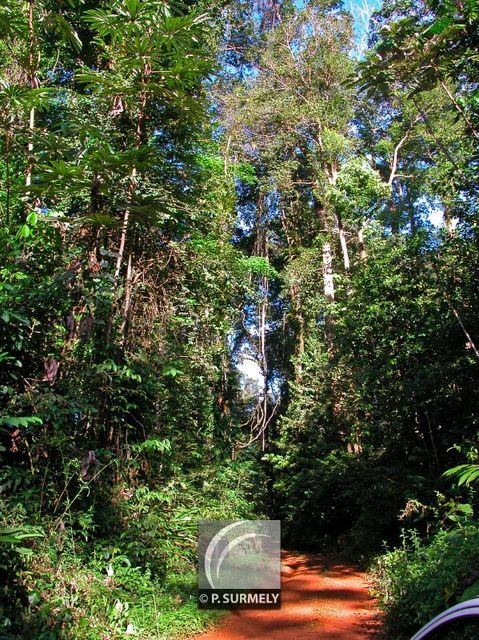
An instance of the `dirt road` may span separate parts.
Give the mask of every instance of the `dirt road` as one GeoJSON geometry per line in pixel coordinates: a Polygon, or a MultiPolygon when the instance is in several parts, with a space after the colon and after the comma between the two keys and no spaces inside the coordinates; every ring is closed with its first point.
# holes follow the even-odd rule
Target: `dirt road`
{"type": "Polygon", "coordinates": [[[231,612],[224,620],[220,627],[197,637],[197,640],[363,640],[370,639],[378,628],[377,613],[369,596],[364,574],[351,566],[334,562],[312,555],[285,554],[283,559],[282,592],[282,608],[278,610],[244,610],[231,612]]]}

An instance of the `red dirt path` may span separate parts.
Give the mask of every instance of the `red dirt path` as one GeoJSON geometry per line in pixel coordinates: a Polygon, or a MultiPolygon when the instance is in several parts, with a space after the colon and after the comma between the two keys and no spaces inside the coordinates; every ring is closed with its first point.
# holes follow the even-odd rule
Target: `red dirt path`
{"type": "Polygon", "coordinates": [[[378,627],[377,612],[372,601],[369,597],[365,574],[348,565],[337,563],[315,555],[303,555],[286,553],[283,558],[282,587],[282,606],[280,610],[244,610],[234,611],[228,614],[219,628],[198,636],[196,640],[362,640],[371,639],[378,627]]]}

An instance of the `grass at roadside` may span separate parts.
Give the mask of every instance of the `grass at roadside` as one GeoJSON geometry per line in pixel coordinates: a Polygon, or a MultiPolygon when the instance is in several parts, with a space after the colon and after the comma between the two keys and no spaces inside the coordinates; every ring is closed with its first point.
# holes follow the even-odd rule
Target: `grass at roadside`
{"type": "Polygon", "coordinates": [[[221,612],[198,610],[196,598],[196,572],[190,568],[176,573],[167,574],[162,579],[152,577],[149,571],[131,565],[125,557],[102,559],[94,557],[87,564],[79,557],[62,555],[54,563],[47,554],[39,553],[23,563],[23,568],[19,571],[16,592],[17,606],[22,606],[23,614],[12,626],[6,624],[0,631],[1,640],[19,640],[34,638],[38,640],[118,640],[122,638],[136,638],[140,640],[165,640],[188,637],[202,631],[221,617],[221,612]]]}

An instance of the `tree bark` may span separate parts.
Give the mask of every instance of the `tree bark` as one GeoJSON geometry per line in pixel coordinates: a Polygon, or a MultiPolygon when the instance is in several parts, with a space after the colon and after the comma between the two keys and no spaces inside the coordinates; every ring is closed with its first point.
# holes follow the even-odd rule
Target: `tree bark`
{"type": "Polygon", "coordinates": [[[324,288],[324,292],[326,300],[330,303],[334,302],[335,296],[335,292],[333,274],[332,252],[331,248],[331,244],[329,241],[325,241],[323,245],[323,266],[324,288]]]}
{"type": "MultiPolygon", "coordinates": [[[[129,226],[130,214],[130,209],[126,208],[124,212],[123,217],[120,241],[114,276],[115,284],[117,284],[121,271],[125,249],[129,226]]],[[[137,171],[136,167],[133,167],[130,178],[130,185],[128,191],[128,199],[131,200],[134,195],[136,187],[136,181],[137,171]]]]}
{"type": "MultiPolygon", "coordinates": [[[[326,302],[330,304],[335,301],[335,294],[333,270],[332,251],[330,241],[325,241],[323,245],[323,269],[324,291],[326,302]]],[[[327,312],[325,318],[325,331],[328,348],[331,349],[333,344],[333,330],[334,322],[331,314],[327,312]]]]}
{"type": "Polygon", "coordinates": [[[344,268],[347,273],[350,269],[350,261],[345,231],[342,222],[342,220],[339,214],[336,214],[337,221],[340,241],[340,244],[343,257],[344,268]]]}
{"type": "Polygon", "coordinates": [[[125,286],[124,306],[123,313],[123,319],[120,334],[121,332],[122,341],[124,347],[126,339],[129,317],[129,312],[131,303],[132,289],[132,250],[130,249],[128,256],[126,277],[125,286]]]}
{"type": "MultiPolygon", "coordinates": [[[[147,97],[146,83],[150,73],[150,67],[144,62],[141,84],[141,90],[139,96],[139,113],[136,125],[135,138],[135,149],[138,150],[141,145],[143,137],[143,129],[147,97]]],[[[131,213],[128,205],[124,212],[123,217],[119,248],[114,277],[114,283],[116,288],[121,272],[122,266],[130,223],[131,213]]],[[[122,343],[124,344],[125,340],[132,290],[132,254],[130,250],[125,283],[125,293],[123,311],[123,320],[120,333],[122,343]]],[[[133,200],[135,195],[137,183],[137,168],[135,165],[131,170],[130,181],[127,197],[130,204],[133,200]]]]}
{"type": "MultiPolygon", "coordinates": [[[[34,0],[29,0],[28,5],[28,33],[29,41],[28,64],[28,81],[31,89],[35,89],[39,87],[39,82],[36,73],[37,66],[35,61],[36,43],[34,24],[34,0]]],[[[29,114],[28,135],[27,158],[27,166],[25,180],[26,187],[30,187],[32,182],[33,164],[33,153],[34,147],[33,142],[33,138],[35,127],[35,107],[31,107],[29,114]]],[[[27,195],[30,196],[30,191],[27,191],[27,195]]]]}
{"type": "Polygon", "coordinates": [[[360,260],[362,261],[366,261],[367,259],[367,253],[364,240],[364,226],[361,226],[359,230],[358,231],[358,240],[359,252],[360,260]]]}
{"type": "Polygon", "coordinates": [[[11,161],[11,131],[9,126],[5,133],[5,167],[6,171],[5,188],[6,195],[5,218],[5,223],[7,227],[10,222],[10,207],[11,185],[11,177],[10,173],[11,169],[10,165],[11,161]]]}
{"type": "Polygon", "coordinates": [[[292,310],[297,326],[296,353],[296,359],[294,375],[295,375],[295,382],[298,383],[302,382],[303,372],[302,358],[305,350],[305,334],[304,317],[301,310],[301,302],[299,296],[297,285],[290,285],[290,294],[292,305],[292,310]]]}
{"type": "MultiPolygon", "coordinates": [[[[322,261],[323,283],[324,296],[327,304],[334,302],[335,296],[333,265],[331,242],[327,239],[330,232],[330,226],[327,219],[327,213],[324,208],[320,203],[318,203],[317,212],[321,231],[326,237],[323,243],[322,250],[322,261]]],[[[328,351],[332,351],[333,341],[333,332],[334,320],[326,308],[325,317],[325,334],[328,351]]],[[[334,164],[330,167],[329,182],[332,186],[336,183],[337,175],[337,170],[334,164]]]]}
{"type": "Polygon", "coordinates": [[[444,224],[447,232],[449,236],[453,236],[455,232],[455,230],[450,208],[448,205],[445,205],[444,210],[444,224]]]}

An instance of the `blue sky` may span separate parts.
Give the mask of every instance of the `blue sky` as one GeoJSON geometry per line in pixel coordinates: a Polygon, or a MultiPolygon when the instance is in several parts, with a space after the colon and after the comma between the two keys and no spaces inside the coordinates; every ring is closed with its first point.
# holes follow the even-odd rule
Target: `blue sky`
{"type": "MultiPolygon", "coordinates": [[[[355,22],[356,40],[360,50],[365,50],[367,43],[367,34],[369,18],[373,12],[381,6],[383,0],[343,0],[345,8],[353,14],[355,22]]],[[[295,0],[296,7],[302,7],[304,0],[295,0]]]]}
{"type": "Polygon", "coordinates": [[[373,11],[377,10],[382,5],[382,0],[344,0],[344,4],[346,9],[351,12],[354,17],[355,21],[356,40],[360,49],[365,49],[367,42],[367,32],[369,19],[373,11]]]}

